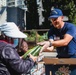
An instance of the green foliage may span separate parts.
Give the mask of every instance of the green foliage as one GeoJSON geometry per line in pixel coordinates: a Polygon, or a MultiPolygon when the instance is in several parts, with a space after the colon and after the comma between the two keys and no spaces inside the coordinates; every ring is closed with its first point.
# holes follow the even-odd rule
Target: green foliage
{"type": "Polygon", "coordinates": [[[25,33],[27,36],[26,41],[35,42],[37,38],[37,42],[43,41],[48,39],[48,32],[41,34],[43,35],[38,34],[36,30],[31,30],[30,33],[31,34],[25,33]]]}
{"type": "Polygon", "coordinates": [[[66,0],[67,5],[65,5],[63,6],[65,10],[68,10],[69,12],[68,16],[70,21],[75,24],[76,24],[76,9],[74,0],[70,1],[70,2],[66,0]]]}
{"type": "Polygon", "coordinates": [[[48,39],[48,32],[45,33],[44,32],[42,36],[41,34],[38,38],[38,42],[43,41],[48,39]]]}
{"type": "Polygon", "coordinates": [[[76,24],[76,10],[75,6],[74,1],[72,1],[68,4],[68,8],[70,8],[70,12],[69,17],[72,23],[76,24]]]}
{"type": "Polygon", "coordinates": [[[36,31],[35,30],[31,30],[30,33],[24,33],[27,34],[27,38],[26,39],[27,41],[31,41],[31,42],[36,40],[36,31]]]}

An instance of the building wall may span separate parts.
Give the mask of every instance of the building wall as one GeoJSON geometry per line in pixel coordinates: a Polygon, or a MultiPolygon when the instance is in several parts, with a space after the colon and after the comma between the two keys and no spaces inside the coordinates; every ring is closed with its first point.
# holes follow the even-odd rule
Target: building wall
{"type": "Polygon", "coordinates": [[[17,26],[19,26],[21,30],[23,30],[25,25],[24,24],[24,10],[21,9],[17,7],[7,7],[7,22],[13,22],[17,24],[17,26]]]}
{"type": "Polygon", "coordinates": [[[7,18],[6,5],[6,0],[0,0],[0,25],[4,23],[4,21],[5,23],[7,18]]]}
{"type": "Polygon", "coordinates": [[[0,11],[0,25],[6,22],[7,18],[7,16],[6,7],[2,7],[0,11]],[[3,12],[2,10],[3,8],[3,12]]]}

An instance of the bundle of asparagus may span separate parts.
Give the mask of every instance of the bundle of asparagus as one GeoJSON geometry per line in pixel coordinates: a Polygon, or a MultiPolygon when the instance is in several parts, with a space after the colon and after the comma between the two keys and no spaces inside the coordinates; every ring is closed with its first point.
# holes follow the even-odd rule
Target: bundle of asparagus
{"type": "Polygon", "coordinates": [[[23,56],[24,59],[26,59],[29,54],[33,55],[34,56],[38,56],[40,51],[42,47],[39,45],[38,45],[34,47],[33,48],[28,50],[23,56]]]}

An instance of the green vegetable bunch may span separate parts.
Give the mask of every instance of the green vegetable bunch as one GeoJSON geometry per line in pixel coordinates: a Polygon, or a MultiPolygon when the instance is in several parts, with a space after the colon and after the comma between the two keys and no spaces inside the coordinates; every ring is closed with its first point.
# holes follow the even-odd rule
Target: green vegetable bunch
{"type": "Polygon", "coordinates": [[[30,54],[34,56],[38,56],[40,51],[42,47],[39,45],[38,45],[34,47],[33,48],[28,50],[23,56],[23,59],[26,59],[28,56],[30,54]]]}

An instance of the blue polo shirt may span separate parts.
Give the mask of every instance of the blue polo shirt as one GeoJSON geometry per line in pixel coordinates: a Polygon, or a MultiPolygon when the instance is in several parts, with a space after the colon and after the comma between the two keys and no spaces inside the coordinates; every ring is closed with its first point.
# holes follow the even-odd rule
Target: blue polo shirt
{"type": "Polygon", "coordinates": [[[71,23],[65,22],[64,27],[60,29],[55,28],[52,26],[49,31],[48,33],[48,37],[49,39],[52,38],[50,39],[56,40],[63,39],[65,34],[69,34],[69,35],[73,36],[73,38],[67,46],[57,47],[56,46],[57,52],[59,57],[68,57],[70,55],[76,55],[76,26],[71,23]]]}

